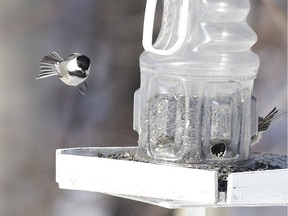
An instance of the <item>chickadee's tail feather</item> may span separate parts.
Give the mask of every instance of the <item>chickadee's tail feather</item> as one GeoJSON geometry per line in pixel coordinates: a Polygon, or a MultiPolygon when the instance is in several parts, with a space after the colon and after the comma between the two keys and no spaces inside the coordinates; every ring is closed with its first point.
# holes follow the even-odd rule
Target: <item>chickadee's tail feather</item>
{"type": "Polygon", "coordinates": [[[260,138],[261,140],[262,132],[268,129],[271,123],[276,121],[280,119],[286,115],[287,115],[287,108],[283,108],[277,109],[275,106],[269,114],[264,117],[258,117],[258,133],[255,135],[251,137],[251,140],[252,146],[259,142],[260,138]]]}
{"type": "Polygon", "coordinates": [[[43,57],[43,59],[42,59],[39,67],[40,73],[36,79],[39,79],[48,77],[52,76],[57,75],[59,74],[58,65],[59,63],[63,61],[63,60],[55,51],[48,55],[43,57]]]}
{"type": "Polygon", "coordinates": [[[266,130],[267,130],[271,123],[273,120],[273,122],[277,120],[281,117],[287,114],[287,110],[283,108],[277,110],[275,106],[274,108],[267,116],[263,117],[258,116],[258,131],[260,132],[266,130]]]}

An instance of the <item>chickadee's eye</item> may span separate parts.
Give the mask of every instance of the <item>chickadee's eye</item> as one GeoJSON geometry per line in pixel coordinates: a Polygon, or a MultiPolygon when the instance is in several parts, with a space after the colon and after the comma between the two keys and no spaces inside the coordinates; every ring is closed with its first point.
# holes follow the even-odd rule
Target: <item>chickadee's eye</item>
{"type": "Polygon", "coordinates": [[[83,55],[77,57],[77,62],[78,66],[84,70],[87,70],[88,69],[90,64],[90,60],[87,56],[83,55]]]}

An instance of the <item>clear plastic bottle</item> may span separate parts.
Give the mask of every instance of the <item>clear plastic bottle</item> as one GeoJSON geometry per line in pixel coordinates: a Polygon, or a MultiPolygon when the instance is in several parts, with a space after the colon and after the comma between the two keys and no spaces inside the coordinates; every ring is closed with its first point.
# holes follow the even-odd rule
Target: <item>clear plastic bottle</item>
{"type": "Polygon", "coordinates": [[[257,109],[256,98],[252,96],[253,84],[258,71],[259,59],[250,49],[257,39],[256,35],[245,20],[250,9],[250,0],[163,0],[163,15],[161,28],[156,42],[152,46],[152,37],[154,16],[157,0],[147,0],[144,23],[143,38],[143,44],[145,51],[140,55],[141,87],[135,92],[134,101],[134,128],[139,134],[137,158],[152,161],[167,161],[183,163],[241,163],[249,158],[251,137],[257,128],[257,109]]]}

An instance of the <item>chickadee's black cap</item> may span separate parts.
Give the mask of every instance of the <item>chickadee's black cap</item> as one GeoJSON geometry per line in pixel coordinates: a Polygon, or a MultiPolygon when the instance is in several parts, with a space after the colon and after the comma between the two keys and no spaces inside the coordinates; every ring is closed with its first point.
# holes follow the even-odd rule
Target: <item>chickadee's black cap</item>
{"type": "Polygon", "coordinates": [[[77,62],[78,66],[84,70],[87,70],[88,69],[90,64],[90,60],[87,56],[83,55],[77,57],[77,62]]]}

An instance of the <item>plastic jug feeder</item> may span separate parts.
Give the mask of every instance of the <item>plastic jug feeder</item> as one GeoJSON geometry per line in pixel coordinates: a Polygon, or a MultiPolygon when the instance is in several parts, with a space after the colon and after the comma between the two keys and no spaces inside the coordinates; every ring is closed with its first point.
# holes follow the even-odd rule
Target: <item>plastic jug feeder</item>
{"type": "Polygon", "coordinates": [[[147,0],[144,23],[143,36],[143,44],[145,51],[140,55],[141,87],[135,92],[134,101],[134,128],[139,134],[137,158],[154,162],[164,162],[208,164],[214,163],[227,164],[239,164],[249,160],[251,151],[251,137],[257,133],[257,106],[256,97],[252,96],[253,84],[258,71],[259,59],[250,49],[257,39],[256,35],[245,20],[250,9],[250,0],[164,0],[162,23],[156,42],[152,45],[152,38],[154,17],[157,0],[147,0]]]}

